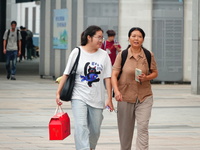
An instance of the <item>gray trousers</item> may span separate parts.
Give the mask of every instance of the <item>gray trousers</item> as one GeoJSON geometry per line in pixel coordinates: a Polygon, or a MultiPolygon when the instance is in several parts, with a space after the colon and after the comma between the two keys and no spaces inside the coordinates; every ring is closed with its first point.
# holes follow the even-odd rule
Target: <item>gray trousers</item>
{"type": "Polygon", "coordinates": [[[149,148],[149,142],[148,144],[149,138],[148,131],[149,119],[150,119],[153,102],[153,96],[150,96],[146,98],[144,102],[132,103],[122,102],[118,102],[117,109],[118,107],[118,115],[117,113],[118,121],[118,126],[120,142],[121,146],[121,150],[131,150],[131,148],[133,136],[135,124],[135,120],[137,123],[137,135],[136,146],[136,150],[148,150],[149,148]]]}

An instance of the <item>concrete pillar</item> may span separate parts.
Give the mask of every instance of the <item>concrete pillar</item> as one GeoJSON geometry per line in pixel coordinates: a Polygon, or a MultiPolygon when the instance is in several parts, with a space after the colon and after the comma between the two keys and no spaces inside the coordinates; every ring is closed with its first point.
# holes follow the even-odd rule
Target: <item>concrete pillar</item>
{"type": "Polygon", "coordinates": [[[151,0],[119,0],[119,35],[118,33],[120,45],[121,45],[123,50],[124,49],[128,46],[128,31],[133,27],[140,27],[145,31],[146,35],[144,43],[144,47],[145,47],[150,50],[152,50],[152,43],[151,39],[152,35],[152,7],[153,1],[151,0]]]}
{"type": "Polygon", "coordinates": [[[192,50],[191,48],[192,54],[192,69],[191,74],[192,72],[191,79],[191,90],[192,94],[196,94],[200,95],[200,1],[198,0],[192,0],[192,34],[192,50]]]}
{"type": "Polygon", "coordinates": [[[6,0],[0,0],[0,30],[1,28],[0,33],[0,39],[1,37],[0,44],[0,60],[1,62],[5,61],[5,57],[3,53],[3,42],[2,38],[3,40],[3,35],[6,28],[6,0]]]}

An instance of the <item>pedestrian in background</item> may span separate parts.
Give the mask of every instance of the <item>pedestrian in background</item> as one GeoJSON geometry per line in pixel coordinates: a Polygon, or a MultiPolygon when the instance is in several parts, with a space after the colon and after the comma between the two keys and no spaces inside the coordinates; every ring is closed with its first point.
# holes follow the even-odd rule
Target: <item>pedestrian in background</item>
{"type": "Polygon", "coordinates": [[[27,36],[26,40],[27,44],[27,60],[32,60],[33,46],[33,39],[32,39],[33,37],[33,33],[29,30],[25,28],[26,32],[27,32],[27,36]]]}
{"type": "Polygon", "coordinates": [[[21,32],[20,30],[22,38],[21,43],[21,53],[19,62],[23,60],[22,59],[23,57],[25,61],[25,54],[26,48],[26,44],[27,32],[25,31],[25,27],[21,26],[20,27],[21,32]]]}
{"type": "Polygon", "coordinates": [[[6,56],[6,65],[7,75],[7,79],[16,80],[15,76],[16,72],[17,55],[18,56],[22,55],[21,54],[21,40],[22,38],[20,32],[16,27],[17,26],[17,22],[16,21],[12,21],[11,24],[11,29],[6,30],[3,37],[4,41],[3,44],[3,51],[6,56]],[[12,62],[12,66],[10,69],[10,60],[12,62]]]}
{"type": "Polygon", "coordinates": [[[135,27],[131,28],[128,34],[128,37],[130,44],[127,49],[128,49],[128,54],[125,62],[123,68],[121,68],[122,56],[122,52],[119,53],[113,66],[112,77],[112,85],[114,89],[115,94],[115,98],[118,102],[117,106],[118,112],[117,117],[120,142],[121,146],[121,150],[129,150],[131,149],[133,134],[134,133],[135,121],[137,122],[137,131],[136,150],[148,150],[149,145],[148,140],[149,142],[148,131],[149,119],[150,119],[153,102],[153,96],[150,81],[155,78],[156,78],[158,74],[156,62],[154,56],[152,52],[150,52],[151,62],[150,67],[150,71],[149,68],[147,58],[144,52],[144,48],[142,46],[145,36],[144,32],[141,28],[135,27]],[[136,77],[137,70],[141,70],[142,74],[136,77]],[[121,71],[121,75],[118,81],[118,78],[121,71]]]}
{"type": "Polygon", "coordinates": [[[119,43],[115,40],[115,36],[116,34],[114,30],[107,30],[107,32],[106,32],[108,37],[106,41],[105,40],[101,47],[102,49],[106,50],[109,55],[112,65],[114,64],[117,54],[117,53],[121,51],[121,47],[119,43]]]}
{"type": "MultiPolygon", "coordinates": [[[[75,81],[75,86],[73,92],[71,103],[74,120],[75,133],[74,133],[76,149],[79,150],[91,150],[95,149],[98,140],[100,135],[100,129],[103,118],[103,110],[105,106],[109,107],[112,112],[113,108],[111,89],[111,76],[112,66],[107,53],[100,48],[102,44],[103,40],[103,31],[100,27],[96,26],[90,26],[81,34],[81,43],[80,50],[81,48],[80,58],[78,63],[77,74],[75,81]],[[104,78],[106,83],[107,91],[107,99],[105,102],[105,90],[103,82],[104,78]]],[[[70,54],[66,68],[60,82],[57,92],[56,97],[56,101],[58,105],[61,105],[60,98],[60,93],[63,86],[66,81],[72,67],[78,54],[78,48],[75,48],[70,54]]]]}

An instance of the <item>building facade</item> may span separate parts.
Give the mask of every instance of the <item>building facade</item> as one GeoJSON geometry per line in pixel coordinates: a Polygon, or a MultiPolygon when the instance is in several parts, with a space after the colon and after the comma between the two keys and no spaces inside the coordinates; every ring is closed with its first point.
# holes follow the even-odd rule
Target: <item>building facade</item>
{"type": "Polygon", "coordinates": [[[192,51],[192,5],[193,1],[189,0],[55,0],[40,0],[40,6],[35,3],[11,4],[11,10],[19,12],[16,17],[14,13],[10,14],[11,21],[15,16],[20,24],[26,26],[40,35],[40,76],[53,76],[58,77],[62,74],[68,59],[68,57],[72,49],[80,44],[80,36],[83,30],[88,26],[93,24],[98,25],[106,32],[107,29],[114,29],[117,33],[117,39],[122,46],[122,50],[126,48],[128,44],[128,31],[133,27],[141,27],[146,33],[145,41],[143,46],[153,52],[156,58],[158,66],[159,74],[157,81],[175,81],[173,82],[191,81],[192,51]],[[68,35],[68,48],[64,50],[62,49],[57,49],[53,48],[54,15],[54,10],[67,9],[67,24],[66,28],[68,35]],[[13,9],[13,5],[17,5],[17,10],[13,9]]]}

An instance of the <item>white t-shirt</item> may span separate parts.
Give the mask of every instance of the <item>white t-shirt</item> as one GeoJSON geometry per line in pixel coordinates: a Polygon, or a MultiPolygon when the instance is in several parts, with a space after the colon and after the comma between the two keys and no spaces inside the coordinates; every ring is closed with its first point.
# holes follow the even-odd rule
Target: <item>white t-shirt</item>
{"type": "MultiPolygon", "coordinates": [[[[93,107],[98,108],[104,108],[105,104],[105,89],[103,79],[111,77],[112,66],[110,60],[110,59],[106,51],[99,49],[94,53],[90,53],[86,52],[80,45],[81,50],[80,57],[77,69],[77,73],[75,82],[75,86],[73,92],[72,99],[78,99],[83,101],[87,104],[93,107]]],[[[69,57],[68,62],[65,69],[64,74],[69,74],[73,65],[78,54],[78,48],[75,48],[71,53],[69,57]]]]}

